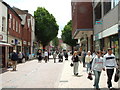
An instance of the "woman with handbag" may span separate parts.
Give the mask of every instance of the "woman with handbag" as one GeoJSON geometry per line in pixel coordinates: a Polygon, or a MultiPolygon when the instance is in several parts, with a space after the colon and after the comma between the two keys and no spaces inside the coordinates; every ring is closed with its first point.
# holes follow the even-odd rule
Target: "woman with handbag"
{"type": "Polygon", "coordinates": [[[99,81],[101,73],[102,70],[106,70],[104,68],[104,64],[102,63],[104,63],[103,59],[101,55],[101,51],[97,51],[97,55],[93,60],[92,65],[92,69],[94,73],[95,77],[94,84],[93,86],[95,86],[96,90],[100,90],[99,87],[99,81]]]}
{"type": "Polygon", "coordinates": [[[78,75],[78,71],[79,61],[79,57],[77,51],[75,51],[72,58],[73,64],[73,72],[76,77],[78,75]]]}

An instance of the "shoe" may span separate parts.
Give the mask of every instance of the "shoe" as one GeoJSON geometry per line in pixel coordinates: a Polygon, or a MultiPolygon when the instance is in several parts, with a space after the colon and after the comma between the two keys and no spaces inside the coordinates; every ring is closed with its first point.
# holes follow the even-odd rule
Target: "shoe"
{"type": "Polygon", "coordinates": [[[76,73],[75,76],[78,76],[78,73],[76,73]]]}

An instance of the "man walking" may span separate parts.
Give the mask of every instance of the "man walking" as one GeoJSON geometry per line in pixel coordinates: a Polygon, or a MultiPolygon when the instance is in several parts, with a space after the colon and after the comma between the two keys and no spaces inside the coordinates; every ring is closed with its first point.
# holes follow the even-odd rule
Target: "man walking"
{"type": "Polygon", "coordinates": [[[57,53],[55,51],[53,54],[54,63],[56,63],[56,61],[57,53]]]}
{"type": "Polygon", "coordinates": [[[16,67],[18,58],[18,53],[17,55],[16,50],[13,50],[13,52],[11,58],[13,67],[13,71],[16,71],[16,67]]]}
{"type": "Polygon", "coordinates": [[[112,52],[112,49],[110,48],[108,48],[108,51],[106,55],[104,55],[104,65],[106,68],[107,75],[108,79],[107,84],[108,84],[108,88],[112,88],[112,82],[111,82],[114,71],[114,68],[118,68],[116,61],[115,56],[112,52]]]}
{"type": "Polygon", "coordinates": [[[48,60],[48,54],[47,50],[45,50],[44,55],[44,59],[46,64],[48,60]]]}

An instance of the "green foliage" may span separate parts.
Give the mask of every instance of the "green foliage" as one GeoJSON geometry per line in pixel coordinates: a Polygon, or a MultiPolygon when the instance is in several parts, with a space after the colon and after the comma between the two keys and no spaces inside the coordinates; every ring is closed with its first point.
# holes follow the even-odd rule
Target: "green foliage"
{"type": "Polygon", "coordinates": [[[72,21],[70,20],[67,24],[67,26],[66,24],[63,31],[62,29],[62,38],[63,42],[71,46],[72,46],[72,47],[77,45],[77,40],[73,39],[72,38],[72,21]]]}
{"type": "Polygon", "coordinates": [[[46,46],[50,41],[56,37],[58,33],[59,27],[57,24],[55,19],[53,15],[48,12],[45,8],[40,7],[39,6],[35,12],[34,11],[35,23],[35,33],[37,40],[37,41],[42,42],[40,43],[44,45],[42,46],[46,46]]]}
{"type": "Polygon", "coordinates": [[[58,37],[55,37],[52,42],[53,42],[53,46],[56,47],[59,45],[59,41],[58,37]]]}

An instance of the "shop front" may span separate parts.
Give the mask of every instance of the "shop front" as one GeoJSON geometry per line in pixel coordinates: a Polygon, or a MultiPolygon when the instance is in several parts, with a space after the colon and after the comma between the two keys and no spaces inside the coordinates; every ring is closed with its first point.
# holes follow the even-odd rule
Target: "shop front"
{"type": "Polygon", "coordinates": [[[4,34],[0,34],[0,67],[2,68],[6,68],[7,67],[8,57],[8,48],[12,46],[11,45],[7,43],[7,36],[4,34]]]}
{"type": "Polygon", "coordinates": [[[115,54],[117,60],[119,57],[119,41],[118,34],[117,34],[115,35],[114,35],[110,37],[111,43],[111,47],[113,51],[114,55],[115,54]]]}

